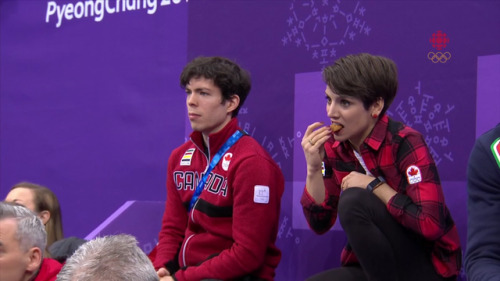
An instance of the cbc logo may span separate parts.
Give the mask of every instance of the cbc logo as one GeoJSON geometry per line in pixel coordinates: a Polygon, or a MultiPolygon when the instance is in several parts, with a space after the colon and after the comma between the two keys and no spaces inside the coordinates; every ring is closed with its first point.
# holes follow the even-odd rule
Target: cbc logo
{"type": "Polygon", "coordinates": [[[445,63],[449,60],[451,59],[451,53],[447,52],[432,52],[432,51],[428,53],[427,58],[434,63],[445,63]]]}
{"type": "Polygon", "coordinates": [[[443,50],[449,45],[450,39],[446,33],[440,30],[436,31],[438,32],[433,33],[429,40],[432,46],[437,52],[432,51],[428,52],[427,57],[432,63],[436,64],[441,63],[443,64],[447,62],[451,59],[451,53],[443,50]]]}

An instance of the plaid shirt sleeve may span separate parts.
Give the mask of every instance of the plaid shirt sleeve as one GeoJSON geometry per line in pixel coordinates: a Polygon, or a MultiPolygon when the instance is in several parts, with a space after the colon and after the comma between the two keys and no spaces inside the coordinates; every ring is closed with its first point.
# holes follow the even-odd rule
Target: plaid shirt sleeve
{"type": "Polygon", "coordinates": [[[417,133],[410,133],[403,136],[396,150],[396,164],[401,176],[399,182],[388,181],[398,192],[388,203],[387,209],[399,223],[421,235],[428,240],[434,242],[432,260],[438,273],[446,277],[457,275],[461,267],[461,247],[457,229],[445,202],[436,166],[421,134],[417,133]]]}
{"type": "MultiPolygon", "coordinates": [[[[420,234],[428,240],[434,241],[442,237],[455,223],[448,221],[451,217],[445,204],[444,198],[436,166],[421,135],[419,134],[407,134],[402,140],[397,150],[396,161],[397,166],[402,176],[398,188],[400,192],[389,201],[388,208],[389,212],[395,217],[397,221],[406,227],[420,234]]],[[[393,185],[398,183],[390,183],[393,185]]]]}
{"type": "Polygon", "coordinates": [[[325,201],[318,205],[308,192],[305,187],[303,193],[301,200],[305,217],[311,229],[318,234],[322,234],[328,231],[335,223],[337,215],[337,208],[341,189],[339,184],[338,184],[329,161],[325,157],[325,171],[324,175],[325,193],[325,201]]]}

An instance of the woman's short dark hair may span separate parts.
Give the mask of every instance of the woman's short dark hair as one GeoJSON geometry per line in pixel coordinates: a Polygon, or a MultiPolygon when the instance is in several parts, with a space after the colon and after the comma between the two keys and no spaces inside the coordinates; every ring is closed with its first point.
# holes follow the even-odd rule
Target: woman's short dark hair
{"type": "Polygon", "coordinates": [[[239,111],[250,91],[251,87],[251,82],[249,73],[234,62],[226,58],[220,57],[197,57],[186,65],[180,76],[180,83],[182,88],[185,88],[192,78],[202,78],[213,80],[214,84],[221,90],[223,98],[223,102],[230,99],[234,95],[238,95],[240,99],[239,105],[232,113],[233,117],[237,116],[239,111]]]}
{"type": "Polygon", "coordinates": [[[323,70],[323,79],[330,89],[337,94],[350,96],[360,99],[363,103],[366,110],[381,97],[384,101],[384,107],[380,115],[385,113],[387,109],[393,101],[396,95],[398,86],[397,73],[397,67],[393,60],[385,57],[372,55],[365,53],[354,55],[349,55],[336,60],[334,64],[327,67],[323,70]]]}

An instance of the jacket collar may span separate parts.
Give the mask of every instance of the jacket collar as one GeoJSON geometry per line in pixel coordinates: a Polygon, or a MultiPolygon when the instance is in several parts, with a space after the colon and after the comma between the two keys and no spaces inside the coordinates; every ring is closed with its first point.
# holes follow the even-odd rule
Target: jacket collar
{"type": "MultiPolygon", "coordinates": [[[[238,119],[234,116],[227,125],[219,131],[215,133],[209,135],[208,142],[209,147],[208,148],[210,154],[209,156],[211,157],[217,153],[218,151],[226,141],[227,139],[231,137],[233,133],[239,129],[238,124],[238,119]]],[[[190,138],[193,143],[199,147],[197,148],[204,149],[204,143],[202,133],[197,131],[194,131],[190,134],[190,138]]]]}

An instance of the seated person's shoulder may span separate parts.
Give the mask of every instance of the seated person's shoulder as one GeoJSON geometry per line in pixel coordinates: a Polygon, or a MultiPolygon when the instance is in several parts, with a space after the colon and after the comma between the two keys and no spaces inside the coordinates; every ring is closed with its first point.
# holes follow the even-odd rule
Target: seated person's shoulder
{"type": "Polygon", "coordinates": [[[51,257],[61,263],[63,263],[83,244],[88,241],[77,237],[69,237],[57,241],[52,244],[48,249],[51,257]]]}

